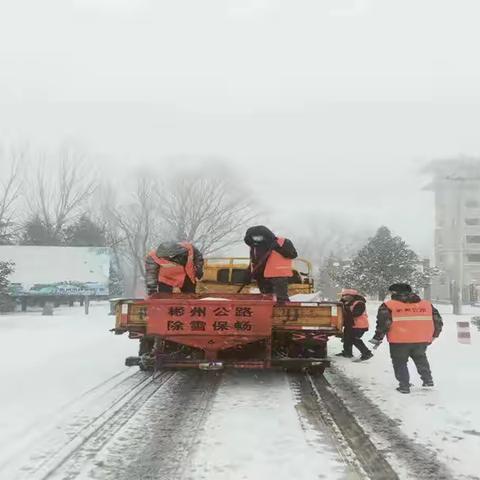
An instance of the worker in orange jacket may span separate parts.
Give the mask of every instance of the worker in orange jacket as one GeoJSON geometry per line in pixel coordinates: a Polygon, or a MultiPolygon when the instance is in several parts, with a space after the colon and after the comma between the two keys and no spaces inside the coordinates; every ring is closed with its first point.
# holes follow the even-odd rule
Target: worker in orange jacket
{"type": "Polygon", "coordinates": [[[163,242],[156,250],[152,250],[147,256],[145,262],[145,276],[147,293],[150,295],[159,292],[171,293],[174,288],[179,288],[184,293],[194,293],[196,288],[196,283],[203,275],[203,257],[200,251],[188,242],[163,242]]]}
{"type": "Polygon", "coordinates": [[[390,353],[396,378],[399,382],[398,392],[406,394],[410,393],[410,378],[407,364],[410,357],[413,361],[425,387],[430,387],[434,386],[430,367],[426,353],[427,348],[440,334],[444,323],[439,313],[428,300],[423,300],[413,292],[411,286],[405,283],[398,283],[390,286],[391,300],[384,302],[379,308],[377,316],[377,322],[375,335],[370,341],[377,349],[386,334],[390,347],[390,353]]]}
{"type": "Polygon", "coordinates": [[[295,248],[290,240],[282,237],[278,237],[270,230],[264,226],[255,226],[249,228],[246,232],[244,239],[245,243],[250,247],[250,270],[249,275],[255,280],[261,292],[266,294],[273,293],[276,295],[278,303],[284,303],[289,301],[288,292],[288,278],[293,276],[293,264],[292,260],[298,256],[295,248]]]}
{"type": "Polygon", "coordinates": [[[362,336],[368,331],[369,325],[368,315],[366,309],[366,300],[356,289],[342,289],[340,299],[343,309],[344,328],[343,329],[343,350],[336,355],[349,358],[353,357],[352,347],[354,346],[360,351],[361,355],[358,361],[364,361],[370,359],[373,355],[363,341],[362,336]]]}

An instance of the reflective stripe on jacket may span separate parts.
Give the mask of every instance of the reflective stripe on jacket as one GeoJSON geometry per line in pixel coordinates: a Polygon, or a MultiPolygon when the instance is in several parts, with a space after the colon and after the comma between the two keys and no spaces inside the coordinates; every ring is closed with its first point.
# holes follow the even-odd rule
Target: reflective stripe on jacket
{"type": "Polygon", "coordinates": [[[391,300],[384,303],[391,312],[392,322],[387,334],[387,338],[390,343],[431,343],[433,338],[434,329],[433,312],[432,304],[428,301],[424,300],[416,303],[406,303],[395,300],[391,300]]]}
{"type": "MultiPolygon", "coordinates": [[[[360,316],[354,317],[353,318],[353,328],[364,329],[368,329],[369,327],[369,320],[368,315],[366,309],[360,316]]],[[[364,303],[358,300],[357,300],[350,306],[350,310],[353,312],[355,306],[359,303],[364,303]]]]}
{"type": "MultiPolygon", "coordinates": [[[[266,262],[264,272],[264,277],[266,278],[289,277],[293,276],[293,271],[292,267],[293,263],[291,259],[288,259],[284,257],[279,253],[274,250],[272,250],[266,262]]],[[[275,240],[279,246],[283,246],[285,239],[280,237],[275,240]]]]}

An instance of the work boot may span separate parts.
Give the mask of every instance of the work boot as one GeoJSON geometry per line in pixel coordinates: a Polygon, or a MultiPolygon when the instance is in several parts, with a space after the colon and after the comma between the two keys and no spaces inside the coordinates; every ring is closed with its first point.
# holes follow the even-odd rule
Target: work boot
{"type": "Polygon", "coordinates": [[[410,392],[410,386],[400,385],[396,389],[397,391],[404,394],[409,394],[410,392]]]}
{"type": "Polygon", "coordinates": [[[422,386],[425,387],[433,387],[434,385],[434,384],[433,380],[429,380],[427,381],[423,381],[423,382],[422,386]]]}
{"type": "Polygon", "coordinates": [[[370,352],[364,354],[362,354],[361,357],[354,361],[356,362],[360,362],[368,360],[373,357],[373,354],[370,352]]]}
{"type": "Polygon", "coordinates": [[[335,356],[341,356],[347,358],[352,358],[353,356],[353,354],[348,354],[342,351],[342,352],[335,354],[335,356]]]}

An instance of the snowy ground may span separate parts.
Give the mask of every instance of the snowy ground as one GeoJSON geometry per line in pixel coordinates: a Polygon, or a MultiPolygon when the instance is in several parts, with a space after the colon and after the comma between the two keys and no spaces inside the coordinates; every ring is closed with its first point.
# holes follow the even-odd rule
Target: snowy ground
{"type": "MultiPolygon", "coordinates": [[[[0,317],[0,479],[81,478],[128,480],[139,478],[255,480],[268,478],[308,480],[313,479],[360,479],[362,474],[346,456],[340,440],[311,416],[288,376],[279,372],[232,372],[206,377],[194,372],[167,375],[153,382],[146,374],[123,367],[124,357],[136,354],[137,343],[124,336],[115,336],[107,331],[114,325],[106,304],[92,304],[90,317],[85,316],[81,308],[61,308],[51,317],[43,317],[39,311],[0,317]]],[[[406,473],[380,433],[367,414],[369,407],[351,399],[360,398],[348,393],[357,392],[395,420],[394,426],[415,442],[438,454],[438,459],[448,465],[455,479],[480,479],[480,411],[478,399],[480,392],[480,332],[472,325],[472,345],[458,344],[456,338],[456,317],[448,313],[444,311],[445,331],[429,350],[436,388],[427,391],[419,387],[419,379],[411,368],[414,388],[410,396],[397,393],[386,342],[379,348],[371,361],[359,364],[340,357],[326,378],[371,438],[401,472],[400,479],[427,478],[406,473]]],[[[328,343],[332,355],[341,349],[341,343],[336,338],[328,343]]],[[[472,314],[480,314],[480,309],[473,309],[462,319],[469,320],[472,314]]],[[[377,304],[369,306],[373,320],[377,304]]],[[[387,422],[382,428],[391,429],[387,422]]]]}
{"type": "Polygon", "coordinates": [[[106,304],[92,303],[89,316],[84,316],[83,309],[76,307],[55,309],[55,316],[42,316],[40,311],[6,316],[0,315],[0,383],[1,387],[0,406],[0,469],[3,462],[52,424],[88,390],[116,374],[120,374],[127,369],[122,366],[126,355],[136,354],[134,345],[125,337],[116,337],[107,330],[113,327],[113,317],[107,315],[108,309],[106,304]]]}
{"type": "Polygon", "coordinates": [[[356,469],[346,461],[326,427],[316,428],[298,408],[300,402],[286,375],[281,372],[239,372],[221,373],[216,377],[208,372],[174,372],[153,382],[144,373],[122,367],[125,356],[134,354],[138,343],[108,332],[114,320],[108,313],[107,305],[92,304],[90,316],[85,316],[81,308],[61,308],[51,317],[45,317],[38,312],[0,316],[0,382],[2,389],[0,400],[0,478],[33,480],[74,478],[113,479],[231,479],[258,480],[268,478],[309,480],[325,478],[336,480],[360,478],[356,469]]]}
{"type": "MultiPolygon", "coordinates": [[[[427,446],[438,453],[438,458],[446,464],[458,479],[480,479],[480,333],[475,326],[471,326],[471,344],[461,344],[457,342],[456,331],[456,322],[461,319],[470,322],[472,315],[480,315],[480,308],[465,307],[466,314],[461,317],[451,315],[451,306],[438,306],[444,319],[444,331],[428,350],[428,354],[436,386],[431,390],[423,389],[413,363],[409,363],[411,381],[414,385],[411,395],[402,395],[395,391],[396,384],[389,355],[388,343],[385,341],[375,353],[374,358],[367,362],[357,363],[341,358],[335,360],[335,365],[350,378],[370,399],[399,424],[402,431],[419,443],[427,446]]],[[[365,340],[372,337],[377,304],[372,304],[369,308],[372,331],[365,335],[365,340]]],[[[341,342],[336,339],[329,343],[331,355],[341,350],[341,342]]],[[[328,380],[335,386],[335,374],[328,375],[328,380]]],[[[341,388],[337,388],[338,393],[342,395],[341,388]]],[[[369,429],[369,425],[364,425],[365,429],[369,429]]]]}
{"type": "Polygon", "coordinates": [[[250,372],[238,371],[225,376],[216,395],[210,414],[201,433],[198,446],[188,468],[187,478],[191,480],[229,480],[252,479],[303,480],[324,479],[337,480],[349,478],[358,478],[334,448],[326,433],[313,428],[308,418],[301,416],[296,409],[297,402],[285,376],[280,372],[261,372],[254,375],[250,372]]]}

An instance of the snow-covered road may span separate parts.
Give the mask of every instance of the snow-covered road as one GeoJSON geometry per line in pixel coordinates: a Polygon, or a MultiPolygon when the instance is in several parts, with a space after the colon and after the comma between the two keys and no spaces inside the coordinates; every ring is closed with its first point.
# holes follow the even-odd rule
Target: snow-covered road
{"type": "MultiPolygon", "coordinates": [[[[79,478],[105,480],[163,479],[262,480],[269,478],[306,480],[326,478],[356,480],[368,477],[375,479],[478,479],[479,421],[478,331],[473,331],[472,345],[456,344],[455,317],[447,315],[444,335],[431,348],[432,369],[438,386],[430,392],[416,388],[410,396],[397,394],[386,346],[382,346],[370,362],[356,364],[341,358],[326,376],[327,380],[267,371],[256,372],[238,371],[220,373],[195,371],[162,373],[154,381],[148,374],[123,367],[124,357],[135,354],[137,344],[124,336],[115,336],[108,331],[113,322],[106,305],[94,304],[87,318],[79,308],[56,310],[54,317],[43,317],[37,312],[0,317],[0,479],[56,479],[79,478]],[[399,476],[387,473],[391,468],[384,458],[392,464],[399,476]]],[[[335,339],[331,344],[331,354],[341,347],[335,339]]]]}
{"type": "Polygon", "coordinates": [[[2,387],[0,418],[0,478],[33,480],[74,478],[119,479],[260,479],[268,478],[309,480],[322,478],[359,480],[362,476],[354,461],[342,452],[327,425],[314,425],[300,406],[299,394],[283,372],[168,372],[153,380],[148,374],[122,367],[125,356],[135,354],[136,342],[108,333],[114,321],[107,313],[107,305],[94,305],[88,318],[79,308],[57,310],[53,317],[42,317],[39,312],[0,317],[0,380],[2,387]]]}

